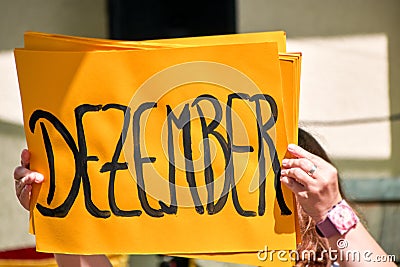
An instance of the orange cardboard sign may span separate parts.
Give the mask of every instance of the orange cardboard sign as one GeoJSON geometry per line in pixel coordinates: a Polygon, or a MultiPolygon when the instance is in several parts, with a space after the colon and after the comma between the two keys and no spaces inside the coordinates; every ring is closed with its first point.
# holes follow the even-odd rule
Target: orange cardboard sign
{"type": "Polygon", "coordinates": [[[15,50],[27,142],[32,155],[31,168],[44,174],[46,178],[42,185],[34,187],[31,211],[31,230],[36,236],[38,251],[83,254],[113,253],[166,254],[254,253],[268,245],[268,249],[293,250],[296,244],[295,210],[293,195],[280,185],[280,162],[285,155],[288,142],[294,142],[297,134],[299,55],[286,54],[293,64],[282,68],[282,61],[285,41],[283,32],[244,35],[135,42],[126,42],[31,33],[25,35],[25,48],[15,50]]]}

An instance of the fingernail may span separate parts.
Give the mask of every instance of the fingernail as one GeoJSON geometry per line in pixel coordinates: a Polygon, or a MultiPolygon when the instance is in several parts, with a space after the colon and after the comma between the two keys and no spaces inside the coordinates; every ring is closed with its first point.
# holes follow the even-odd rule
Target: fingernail
{"type": "Polygon", "coordinates": [[[286,174],[286,170],[281,170],[281,175],[285,176],[286,174]]]}
{"type": "Polygon", "coordinates": [[[287,185],[289,185],[289,180],[285,177],[281,177],[280,181],[284,184],[287,185]]]}
{"type": "Polygon", "coordinates": [[[35,176],[35,181],[38,182],[42,182],[44,179],[43,175],[42,175],[38,173],[36,173],[35,176]]]}
{"type": "Polygon", "coordinates": [[[288,159],[283,159],[282,161],[282,165],[287,165],[289,161],[288,159]]]}
{"type": "Polygon", "coordinates": [[[294,144],[289,144],[288,147],[289,152],[290,151],[294,151],[296,147],[296,145],[294,144]]]}

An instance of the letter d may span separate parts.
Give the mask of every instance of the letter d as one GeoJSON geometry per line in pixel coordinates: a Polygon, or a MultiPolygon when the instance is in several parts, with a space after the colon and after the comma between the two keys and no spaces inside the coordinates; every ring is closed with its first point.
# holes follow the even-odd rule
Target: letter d
{"type": "Polygon", "coordinates": [[[265,244],[264,250],[260,250],[257,252],[257,256],[258,260],[262,261],[266,261],[268,254],[267,252],[268,250],[267,246],[265,244]]]}

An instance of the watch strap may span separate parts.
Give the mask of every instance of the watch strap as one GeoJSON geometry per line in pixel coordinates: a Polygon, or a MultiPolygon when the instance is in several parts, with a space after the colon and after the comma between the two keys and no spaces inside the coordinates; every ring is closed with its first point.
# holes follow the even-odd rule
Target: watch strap
{"type": "Polygon", "coordinates": [[[327,238],[335,235],[339,235],[340,234],[338,230],[337,230],[335,226],[332,222],[327,216],[324,220],[316,224],[316,230],[319,235],[323,237],[327,237],[327,238]]]}
{"type": "Polygon", "coordinates": [[[316,226],[317,233],[323,237],[330,237],[336,235],[342,235],[346,233],[360,221],[357,216],[352,209],[345,200],[342,200],[331,209],[328,213],[325,219],[317,223],[316,226]]]}

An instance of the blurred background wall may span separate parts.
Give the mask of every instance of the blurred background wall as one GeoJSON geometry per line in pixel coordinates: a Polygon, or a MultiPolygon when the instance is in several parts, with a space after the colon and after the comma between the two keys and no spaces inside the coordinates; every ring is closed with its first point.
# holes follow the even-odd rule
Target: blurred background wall
{"type": "Polygon", "coordinates": [[[0,0],[0,7],[0,184],[0,250],[10,249],[34,245],[34,238],[28,234],[28,213],[18,204],[14,191],[14,183],[12,179],[14,167],[20,163],[20,150],[26,147],[24,134],[22,126],[22,112],[20,104],[17,76],[12,52],[14,48],[23,46],[23,33],[28,30],[107,38],[108,34],[108,18],[106,1],[76,0],[53,1],[45,0],[32,1],[18,0],[0,0]]]}
{"type": "Polygon", "coordinates": [[[255,0],[251,1],[239,0],[237,4],[237,28],[239,32],[246,32],[279,29],[285,29],[288,37],[288,51],[302,51],[303,57],[300,108],[300,125],[316,135],[332,156],[340,171],[347,196],[354,201],[362,214],[370,231],[389,254],[396,254],[399,260],[400,248],[400,234],[396,233],[400,219],[400,182],[400,36],[397,24],[400,25],[400,2],[395,0],[376,1],[372,0],[363,0],[347,1],[343,0],[329,1],[308,0],[302,1],[291,0],[275,1],[255,0]]]}
{"type": "MultiPolygon", "coordinates": [[[[396,232],[400,218],[400,121],[400,15],[400,0],[335,0],[284,0],[176,1],[70,0],[0,0],[0,183],[0,250],[34,245],[34,238],[27,233],[28,214],[17,204],[12,177],[13,169],[19,162],[20,151],[25,145],[17,79],[12,51],[16,47],[23,47],[23,33],[28,30],[91,37],[138,40],[146,39],[279,30],[287,31],[289,52],[303,52],[303,60],[300,117],[301,126],[315,134],[332,156],[341,173],[347,195],[354,201],[364,218],[369,229],[389,254],[394,254],[400,259],[400,235],[396,232]]],[[[157,266],[159,257],[136,256],[131,260],[138,266],[157,266]]]]}

